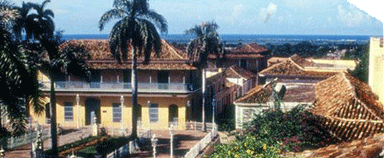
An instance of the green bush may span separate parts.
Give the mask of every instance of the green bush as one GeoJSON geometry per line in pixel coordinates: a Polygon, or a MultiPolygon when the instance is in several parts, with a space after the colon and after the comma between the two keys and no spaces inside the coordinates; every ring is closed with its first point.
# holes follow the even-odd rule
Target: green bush
{"type": "Polygon", "coordinates": [[[325,130],[317,124],[317,118],[308,111],[306,109],[307,105],[299,105],[294,108],[286,113],[279,110],[275,111],[266,112],[261,115],[256,115],[256,117],[251,123],[246,126],[246,131],[257,137],[257,139],[267,139],[271,143],[277,141],[282,141],[284,145],[287,145],[291,151],[301,151],[304,149],[315,148],[319,147],[324,146],[330,142],[332,136],[325,130]]]}
{"type": "Polygon", "coordinates": [[[299,105],[285,113],[280,110],[278,102],[276,111],[270,111],[256,116],[254,120],[245,125],[245,135],[236,135],[236,141],[229,144],[218,145],[214,147],[214,152],[206,157],[214,158],[217,157],[280,157],[279,154],[286,151],[301,151],[305,149],[310,149],[325,146],[332,142],[332,136],[317,124],[317,118],[306,110],[307,105],[299,105]]]}
{"type": "Polygon", "coordinates": [[[229,144],[218,145],[214,147],[214,152],[206,157],[213,158],[217,158],[217,157],[221,158],[231,157],[235,158],[240,157],[242,158],[247,157],[266,157],[270,158],[279,157],[279,155],[282,151],[283,146],[282,146],[277,142],[276,142],[272,144],[267,140],[259,140],[255,137],[251,135],[247,134],[248,135],[242,136],[234,142],[229,144]]]}
{"type": "MultiPolygon", "coordinates": [[[[86,138],[83,138],[83,139],[67,144],[66,144],[62,146],[58,147],[58,152],[64,151],[74,147],[76,147],[83,144],[93,141],[97,139],[99,139],[99,137],[95,136],[90,136],[86,138]]],[[[44,154],[48,155],[52,155],[53,151],[50,149],[44,152],[46,153],[44,154]]]]}
{"type": "Polygon", "coordinates": [[[131,140],[129,137],[109,137],[111,138],[107,138],[99,141],[98,142],[96,146],[96,149],[97,153],[102,154],[100,155],[105,155],[126,144],[131,140]]]}

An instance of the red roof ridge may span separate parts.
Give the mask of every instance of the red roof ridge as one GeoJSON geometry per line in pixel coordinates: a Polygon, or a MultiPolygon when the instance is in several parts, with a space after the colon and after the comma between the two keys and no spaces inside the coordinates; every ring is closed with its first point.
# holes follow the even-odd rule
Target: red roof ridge
{"type": "Polygon", "coordinates": [[[288,60],[281,62],[273,65],[265,69],[260,72],[259,73],[259,74],[263,74],[268,71],[275,68],[280,66],[286,63],[287,62],[291,62],[292,63],[301,70],[306,71],[304,69],[297,64],[291,60],[288,60]]]}
{"type": "Polygon", "coordinates": [[[174,51],[174,55],[175,55],[181,59],[185,59],[184,58],[176,52],[178,51],[174,49],[173,46],[166,42],[168,41],[165,40],[161,40],[163,44],[164,43],[168,45],[170,50],[172,50],[173,53],[174,51]]]}

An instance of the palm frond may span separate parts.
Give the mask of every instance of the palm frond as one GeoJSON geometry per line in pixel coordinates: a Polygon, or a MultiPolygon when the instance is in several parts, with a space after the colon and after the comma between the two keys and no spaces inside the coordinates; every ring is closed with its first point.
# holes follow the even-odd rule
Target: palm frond
{"type": "Polygon", "coordinates": [[[40,4],[29,2],[26,4],[28,8],[31,8],[28,10],[28,14],[32,8],[33,9],[38,13],[35,14],[40,15],[40,12],[42,15],[43,12],[40,4]]]}
{"type": "Polygon", "coordinates": [[[43,12],[43,16],[45,17],[49,17],[54,18],[54,16],[55,16],[53,11],[49,9],[47,9],[43,12]]]}
{"type": "Polygon", "coordinates": [[[147,14],[149,11],[149,5],[146,0],[135,0],[131,1],[132,8],[137,11],[137,14],[142,15],[147,14]]]}
{"type": "Polygon", "coordinates": [[[99,28],[101,32],[104,28],[105,24],[106,24],[111,20],[119,18],[122,18],[127,15],[125,10],[116,8],[117,9],[112,9],[106,12],[102,15],[100,20],[99,23],[99,28]]]}
{"type": "Polygon", "coordinates": [[[185,30],[185,34],[188,35],[195,35],[196,38],[201,38],[203,36],[203,32],[202,28],[198,25],[196,25],[192,28],[187,30],[185,30]]]}
{"type": "Polygon", "coordinates": [[[151,21],[155,24],[155,26],[159,28],[160,32],[166,34],[168,31],[168,27],[166,19],[160,14],[159,14],[156,12],[152,10],[149,11],[144,15],[141,17],[145,17],[151,21]]]}
{"type": "Polygon", "coordinates": [[[111,31],[109,37],[109,46],[112,54],[115,59],[120,63],[122,63],[123,62],[122,57],[123,56],[121,51],[120,50],[118,46],[120,46],[121,42],[122,39],[121,39],[123,31],[123,24],[127,19],[125,18],[121,20],[117,22],[116,22],[111,31]]]}
{"type": "Polygon", "coordinates": [[[146,64],[149,63],[150,58],[152,49],[154,48],[155,53],[158,57],[161,50],[161,42],[159,34],[156,29],[153,23],[148,20],[144,19],[138,19],[140,28],[141,29],[140,32],[141,32],[144,39],[144,46],[145,44],[144,51],[144,62],[142,63],[146,64]]]}

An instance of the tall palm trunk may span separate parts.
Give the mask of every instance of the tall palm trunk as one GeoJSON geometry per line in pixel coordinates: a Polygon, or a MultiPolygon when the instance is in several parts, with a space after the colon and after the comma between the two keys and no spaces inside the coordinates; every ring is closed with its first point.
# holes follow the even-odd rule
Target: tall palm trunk
{"type": "Polygon", "coordinates": [[[137,95],[138,91],[137,78],[137,61],[136,50],[135,46],[133,46],[133,50],[132,65],[132,77],[131,81],[132,87],[132,129],[131,138],[137,138],[137,108],[136,110],[137,104],[137,95]]]}
{"type": "Polygon", "coordinates": [[[203,67],[202,72],[202,131],[206,131],[205,113],[206,96],[206,69],[207,68],[203,67]]]}
{"type": "Polygon", "coordinates": [[[55,75],[52,73],[50,74],[51,78],[51,83],[50,100],[50,110],[51,128],[51,140],[52,146],[53,156],[58,156],[57,141],[57,128],[56,111],[56,100],[54,84],[55,84],[55,75]]]}

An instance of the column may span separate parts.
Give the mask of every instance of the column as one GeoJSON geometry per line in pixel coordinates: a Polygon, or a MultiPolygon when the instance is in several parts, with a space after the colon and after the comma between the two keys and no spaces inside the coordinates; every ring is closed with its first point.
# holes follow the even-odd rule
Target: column
{"type": "Polygon", "coordinates": [[[77,120],[76,118],[77,124],[77,128],[80,128],[80,113],[79,115],[80,111],[80,96],[78,93],[76,96],[76,101],[77,113],[76,111],[77,115],[77,120]]]}
{"type": "Polygon", "coordinates": [[[121,108],[121,130],[122,134],[126,135],[125,134],[124,121],[124,102],[125,100],[123,94],[120,98],[121,108]]]}

